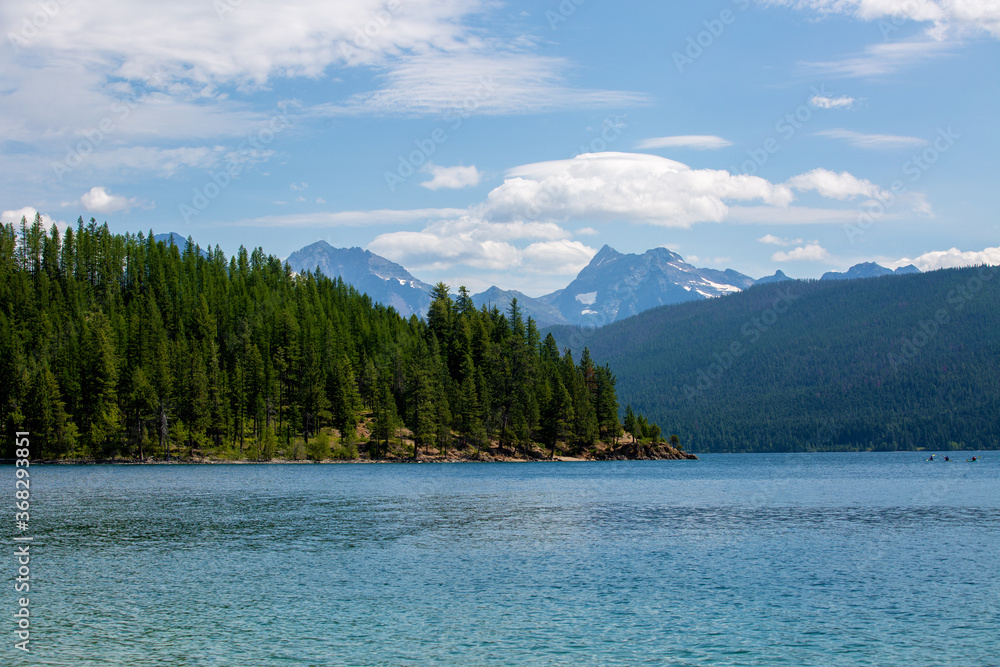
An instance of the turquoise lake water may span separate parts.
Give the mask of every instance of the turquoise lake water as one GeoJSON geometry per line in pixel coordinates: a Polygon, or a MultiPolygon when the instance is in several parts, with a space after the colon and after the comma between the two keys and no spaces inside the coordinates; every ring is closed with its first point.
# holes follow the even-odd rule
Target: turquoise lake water
{"type": "MultiPolygon", "coordinates": [[[[502,464],[137,466],[32,466],[32,654],[12,650],[12,631],[4,648],[5,664],[74,665],[625,665],[1000,665],[1000,454],[987,453],[982,461],[925,462],[923,453],[864,454],[704,455],[701,461],[502,464]]],[[[8,610],[17,599],[8,587],[8,610]]]]}

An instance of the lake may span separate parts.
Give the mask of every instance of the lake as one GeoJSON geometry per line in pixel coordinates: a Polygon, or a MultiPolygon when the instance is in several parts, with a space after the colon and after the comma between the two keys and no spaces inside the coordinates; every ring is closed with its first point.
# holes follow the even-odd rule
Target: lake
{"type": "Polygon", "coordinates": [[[968,454],[948,452],[957,462],[926,462],[927,453],[703,455],[701,461],[488,464],[32,466],[32,654],[4,648],[13,665],[506,665],[511,664],[594,665],[984,665],[1000,663],[1000,453],[967,464],[968,454]]]}

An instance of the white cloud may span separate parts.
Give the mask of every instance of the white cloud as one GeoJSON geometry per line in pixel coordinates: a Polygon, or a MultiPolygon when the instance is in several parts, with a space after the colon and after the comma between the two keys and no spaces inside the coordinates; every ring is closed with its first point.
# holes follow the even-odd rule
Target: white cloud
{"type": "Polygon", "coordinates": [[[432,175],[432,180],[423,182],[421,186],[431,190],[446,189],[458,189],[479,185],[482,175],[475,166],[467,166],[444,167],[428,163],[422,170],[432,175]]]}
{"type": "Polygon", "coordinates": [[[771,260],[777,262],[800,261],[825,261],[830,259],[830,254],[817,242],[812,242],[804,246],[798,247],[788,252],[780,251],[773,254],[771,260]]]}
{"type": "MultiPolygon", "coordinates": [[[[15,210],[5,210],[0,213],[0,223],[5,224],[12,223],[17,231],[19,227],[22,217],[31,225],[39,211],[33,207],[28,206],[15,210]]],[[[65,229],[67,224],[60,221],[55,221],[50,215],[42,214],[41,220],[46,230],[50,229],[54,223],[61,229],[65,229]]]]}
{"type": "Polygon", "coordinates": [[[574,275],[585,267],[597,251],[577,241],[569,240],[567,231],[551,223],[494,223],[467,216],[458,219],[432,223],[419,232],[394,232],[378,236],[368,246],[369,250],[418,271],[443,271],[462,265],[478,270],[512,270],[549,275],[574,275]]]}
{"type": "MultiPolygon", "coordinates": [[[[402,11],[388,12],[385,0],[353,0],[349,2],[329,2],[322,0],[290,0],[277,9],[268,3],[208,2],[201,0],[174,0],[168,3],[138,4],[124,0],[75,0],[60,7],[57,20],[52,20],[20,49],[30,53],[70,57],[111,68],[115,76],[134,81],[152,78],[159,88],[182,87],[200,91],[231,82],[249,88],[265,85],[273,77],[321,77],[329,65],[377,65],[398,54],[454,49],[467,42],[471,34],[462,21],[484,10],[484,4],[475,0],[409,0],[402,11]]],[[[9,0],[4,3],[3,26],[18,32],[20,16],[30,16],[39,9],[33,0],[9,0]]]]}
{"type": "Polygon", "coordinates": [[[289,186],[292,191],[302,192],[308,188],[308,184],[304,182],[298,183],[293,183],[289,186]]]}
{"type": "Polygon", "coordinates": [[[491,49],[481,50],[463,48],[447,53],[436,52],[409,57],[398,62],[384,75],[385,84],[380,89],[354,95],[345,102],[317,106],[311,112],[322,115],[446,115],[448,122],[455,122],[473,115],[496,115],[536,113],[571,108],[599,108],[628,106],[648,103],[648,97],[634,92],[575,88],[566,84],[564,72],[570,67],[568,61],[560,58],[491,49]]]}
{"type": "Polygon", "coordinates": [[[851,77],[878,77],[894,73],[903,68],[948,54],[957,47],[954,43],[925,38],[917,40],[883,43],[867,46],[863,53],[834,61],[807,63],[807,67],[817,73],[828,76],[851,77]]]}
{"type": "Polygon", "coordinates": [[[597,250],[576,241],[560,240],[558,241],[537,242],[528,246],[523,250],[522,261],[527,270],[539,273],[576,276],[582,269],[586,267],[596,254],[597,250]]]}
{"type": "Polygon", "coordinates": [[[600,232],[596,229],[592,227],[583,227],[575,232],[577,235],[590,236],[598,235],[600,232]]]}
{"type": "Polygon", "coordinates": [[[864,149],[903,148],[922,146],[928,144],[927,140],[921,138],[884,134],[866,134],[839,128],[817,132],[817,135],[834,139],[843,139],[853,146],[864,149]]]}
{"type": "Polygon", "coordinates": [[[924,192],[910,192],[898,195],[896,201],[902,210],[912,212],[923,217],[935,217],[933,209],[924,192]]]}
{"type": "Polygon", "coordinates": [[[80,202],[86,211],[104,214],[127,210],[135,203],[125,197],[111,194],[104,186],[95,186],[81,197],[80,202]]]}
{"type": "MultiPolygon", "coordinates": [[[[116,76],[111,64],[98,59],[61,55],[58,47],[50,53],[35,54],[39,61],[28,67],[19,58],[5,63],[0,73],[0,84],[5,92],[0,98],[0,138],[50,146],[60,160],[75,149],[81,153],[111,150],[126,144],[154,143],[163,141],[216,140],[221,137],[239,137],[258,130],[269,122],[269,112],[256,112],[239,103],[220,95],[206,99],[147,88],[131,83],[115,85],[108,82],[116,76]],[[60,90],[60,95],[52,96],[52,90],[60,90]]],[[[44,33],[56,26],[54,20],[44,33]]]]}
{"type": "Polygon", "coordinates": [[[504,183],[490,192],[486,201],[475,210],[478,214],[489,220],[530,219],[625,219],[672,227],[686,228],[694,223],[708,221],[717,222],[725,219],[728,211],[727,201],[759,201],[776,205],[786,205],[794,198],[788,186],[773,184],[758,176],[734,175],[722,170],[694,169],[675,161],[652,155],[608,152],[579,155],[571,159],[525,165],[509,171],[504,183]]]}
{"type": "Polygon", "coordinates": [[[822,14],[847,14],[866,21],[885,19],[896,20],[888,25],[895,26],[900,19],[932,24],[928,31],[932,35],[941,36],[948,32],[969,30],[985,32],[1000,39],[1000,6],[993,0],[761,0],[761,4],[791,6],[796,8],[816,11],[822,14]]]}
{"type": "Polygon", "coordinates": [[[635,147],[641,150],[676,147],[703,150],[719,149],[732,145],[732,142],[717,136],[707,135],[679,135],[646,139],[639,142],[635,147]]]}
{"type": "Polygon", "coordinates": [[[856,99],[848,96],[833,97],[817,95],[810,100],[810,104],[814,107],[822,109],[852,109],[856,103],[856,99]]]}
{"type": "Polygon", "coordinates": [[[995,266],[1000,264],[1000,247],[993,247],[978,251],[960,251],[957,247],[946,251],[934,251],[926,253],[915,258],[905,258],[887,264],[891,269],[912,264],[924,272],[944,268],[955,268],[986,264],[995,266]]]}
{"type": "Polygon", "coordinates": [[[459,265],[496,270],[516,268],[520,263],[520,250],[509,242],[463,236],[450,236],[431,227],[420,232],[395,232],[378,236],[366,247],[373,252],[417,270],[441,270],[459,265]]]}
{"type": "Polygon", "coordinates": [[[782,246],[790,246],[803,243],[803,239],[790,239],[774,236],[776,235],[768,234],[758,239],[760,243],[782,246]]]}
{"type": "Polygon", "coordinates": [[[0,77],[0,140],[27,143],[55,169],[78,150],[85,168],[108,171],[118,168],[117,157],[129,159],[129,168],[152,169],[168,176],[185,166],[205,167],[229,158],[214,146],[267,131],[274,114],[289,114],[282,128],[296,127],[321,114],[438,114],[451,110],[460,119],[473,114],[520,114],[556,110],[630,105],[648,102],[649,97],[629,91],[595,90],[573,84],[571,60],[540,54],[537,39],[486,30],[482,23],[501,11],[493,0],[340,0],[290,0],[278,5],[234,0],[175,0],[165,3],[138,3],[125,0],[77,0],[55,3],[57,14],[29,39],[19,39],[22,19],[40,12],[37,0],[7,0],[0,4],[0,34],[13,36],[18,55],[4,59],[0,77]],[[337,94],[344,86],[331,87],[330,104],[304,109],[296,100],[273,100],[277,80],[297,77],[337,81],[338,69],[362,70],[359,80],[374,77],[366,92],[337,94]],[[205,147],[191,146],[193,139],[207,142],[205,147]]]}
{"type": "Polygon", "coordinates": [[[884,198],[889,196],[876,185],[865,179],[860,179],[847,172],[836,173],[822,168],[818,168],[809,172],[793,177],[786,182],[787,186],[800,191],[815,191],[824,197],[844,200],[860,196],[872,197],[879,196],[884,198]]]}

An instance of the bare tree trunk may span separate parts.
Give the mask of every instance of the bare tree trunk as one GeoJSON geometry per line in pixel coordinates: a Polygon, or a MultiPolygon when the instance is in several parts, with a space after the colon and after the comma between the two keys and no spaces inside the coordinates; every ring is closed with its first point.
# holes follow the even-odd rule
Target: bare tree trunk
{"type": "Polygon", "coordinates": [[[169,437],[168,419],[164,405],[161,400],[160,411],[160,434],[161,446],[164,446],[166,460],[170,460],[169,437]]]}

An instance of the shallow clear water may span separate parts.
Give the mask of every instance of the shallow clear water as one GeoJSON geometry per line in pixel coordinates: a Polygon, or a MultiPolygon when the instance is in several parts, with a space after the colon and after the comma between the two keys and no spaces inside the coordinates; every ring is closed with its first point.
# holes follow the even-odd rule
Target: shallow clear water
{"type": "Polygon", "coordinates": [[[735,665],[986,665],[1000,662],[1000,454],[976,463],[925,462],[921,453],[873,454],[705,455],[701,461],[507,464],[141,466],[32,467],[32,570],[33,654],[20,664],[92,665],[613,664],[735,665]]]}

